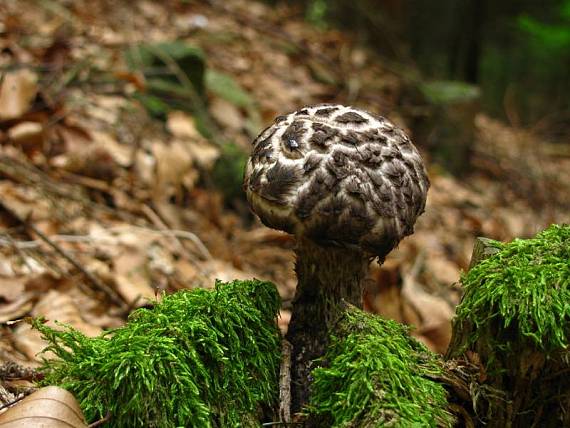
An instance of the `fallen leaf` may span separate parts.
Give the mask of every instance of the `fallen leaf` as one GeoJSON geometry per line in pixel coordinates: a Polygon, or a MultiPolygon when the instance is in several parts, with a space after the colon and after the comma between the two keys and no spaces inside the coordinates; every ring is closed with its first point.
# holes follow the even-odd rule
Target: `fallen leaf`
{"type": "Polygon", "coordinates": [[[194,164],[198,167],[207,170],[211,170],[216,162],[220,155],[220,151],[218,147],[212,144],[204,139],[199,139],[201,140],[189,141],[187,143],[187,148],[194,160],[194,164]]]}
{"type": "Polygon", "coordinates": [[[145,277],[141,272],[134,272],[129,275],[116,275],[115,280],[117,293],[118,292],[124,300],[134,307],[140,307],[146,305],[150,301],[155,300],[155,292],[151,287],[149,278],[145,277]]]}
{"type": "Polygon", "coordinates": [[[221,125],[231,130],[238,131],[242,129],[244,125],[244,119],[239,109],[235,105],[230,102],[220,98],[214,98],[210,104],[210,111],[215,120],[221,125]]]}
{"type": "Polygon", "coordinates": [[[440,285],[448,286],[458,281],[460,274],[460,269],[456,264],[446,259],[445,254],[435,254],[431,255],[428,255],[425,262],[428,271],[440,285]]]}
{"type": "Polygon", "coordinates": [[[203,138],[196,128],[195,123],[193,117],[184,112],[180,111],[173,111],[168,114],[167,122],[166,126],[168,131],[174,136],[183,139],[196,139],[203,138]]]}
{"type": "MultiPolygon", "coordinates": [[[[41,298],[31,312],[31,316],[36,317],[42,316],[46,318],[49,326],[59,328],[55,322],[56,320],[61,323],[71,325],[86,335],[91,337],[99,335],[102,331],[102,329],[84,321],[81,315],[83,308],[78,307],[68,292],[62,292],[55,290],[51,290],[44,294],[41,298]]],[[[41,339],[40,333],[35,330],[32,330],[30,325],[21,323],[15,328],[13,340],[15,347],[31,361],[37,360],[39,353],[46,347],[47,343],[41,339]]]]}
{"type": "Polygon", "coordinates": [[[445,352],[451,339],[452,329],[451,321],[454,315],[454,311],[444,299],[428,293],[418,284],[410,278],[405,278],[402,290],[402,294],[406,300],[419,314],[421,322],[415,325],[419,327],[416,334],[420,336],[424,336],[431,342],[433,351],[441,353],[445,352]]]}
{"type": "Polygon", "coordinates": [[[11,302],[19,298],[25,291],[25,287],[26,277],[22,276],[18,276],[4,277],[0,276],[0,298],[6,301],[11,302]]]}
{"type": "Polygon", "coordinates": [[[33,72],[27,69],[16,70],[5,74],[0,89],[0,120],[5,120],[16,119],[20,117],[28,111],[36,95],[38,88],[37,84],[38,80],[38,76],[33,72]]]}
{"type": "Polygon", "coordinates": [[[11,302],[6,304],[0,305],[0,323],[5,323],[8,321],[12,321],[23,317],[28,314],[31,310],[33,306],[33,302],[28,295],[23,294],[17,299],[11,302]]]}
{"type": "Polygon", "coordinates": [[[164,200],[173,195],[177,194],[183,186],[191,188],[198,178],[198,173],[193,167],[193,159],[187,147],[183,142],[175,140],[171,145],[157,144],[153,145],[152,150],[156,160],[156,179],[154,185],[154,190],[155,198],[159,200],[164,200]]]}
{"type": "Polygon", "coordinates": [[[41,150],[44,138],[44,133],[42,124],[35,122],[22,122],[8,129],[8,138],[15,144],[21,147],[26,152],[37,151],[41,150]]]}
{"type": "Polygon", "coordinates": [[[236,280],[245,280],[260,277],[251,272],[247,272],[239,270],[229,263],[218,259],[213,259],[202,263],[200,265],[209,280],[204,286],[209,287],[213,287],[216,279],[225,282],[236,280]]]}
{"type": "Polygon", "coordinates": [[[220,154],[219,149],[202,136],[196,128],[194,118],[186,113],[179,111],[173,111],[168,114],[167,123],[167,129],[175,138],[171,146],[177,145],[183,147],[192,158],[194,165],[204,169],[211,169],[214,163],[220,154]]]}
{"type": "Polygon", "coordinates": [[[77,428],[86,428],[85,419],[75,397],[69,392],[62,388],[54,386],[49,386],[40,389],[25,398],[0,415],[0,425],[6,428],[31,428],[29,427],[58,428],[68,427],[77,428]]]}
{"type": "Polygon", "coordinates": [[[110,155],[117,164],[123,167],[129,167],[131,163],[132,153],[132,147],[119,143],[113,135],[107,132],[97,131],[93,131],[91,134],[94,145],[103,149],[110,154],[110,155]]]}

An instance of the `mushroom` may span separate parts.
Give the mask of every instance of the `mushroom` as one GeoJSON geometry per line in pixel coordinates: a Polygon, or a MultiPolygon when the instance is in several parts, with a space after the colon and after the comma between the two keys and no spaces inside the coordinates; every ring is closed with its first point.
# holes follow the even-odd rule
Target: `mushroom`
{"type": "Polygon", "coordinates": [[[389,252],[406,236],[412,234],[415,221],[424,210],[429,183],[421,157],[406,134],[385,118],[348,106],[323,104],[306,107],[284,116],[280,116],[254,140],[252,153],[247,163],[244,180],[244,186],[250,206],[266,226],[293,234],[296,238],[296,271],[298,282],[287,338],[292,345],[292,409],[297,412],[308,399],[310,374],[313,360],[324,354],[329,333],[337,317],[337,309],[342,300],[362,308],[363,283],[370,261],[376,258],[381,263],[389,252]]]}

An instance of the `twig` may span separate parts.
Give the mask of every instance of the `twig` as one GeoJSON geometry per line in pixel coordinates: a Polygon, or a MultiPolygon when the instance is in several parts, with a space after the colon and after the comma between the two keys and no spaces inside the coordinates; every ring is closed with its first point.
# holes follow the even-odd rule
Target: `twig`
{"type": "Polygon", "coordinates": [[[142,205],[142,210],[151,222],[164,234],[173,238],[174,239],[179,250],[185,250],[185,248],[178,239],[179,236],[191,240],[205,259],[210,261],[213,257],[207,248],[197,236],[191,232],[183,231],[177,231],[170,229],[163,219],[152,208],[145,204],[142,205]]]}
{"type": "Polygon", "coordinates": [[[4,175],[17,183],[31,186],[48,194],[56,197],[74,201],[79,203],[87,209],[99,209],[116,216],[126,221],[133,221],[137,218],[132,212],[127,212],[123,209],[119,210],[111,208],[105,205],[91,201],[85,195],[82,188],[59,181],[55,182],[49,175],[34,165],[23,161],[12,156],[0,155],[0,175],[4,175]]]}
{"type": "Polygon", "coordinates": [[[281,426],[301,426],[304,424],[300,422],[268,422],[266,423],[262,423],[262,427],[281,426]]]}
{"type": "Polygon", "coordinates": [[[279,392],[279,416],[282,422],[287,423],[291,423],[291,413],[290,415],[291,407],[291,357],[292,345],[285,338],[282,342],[282,353],[280,369],[279,392]]]}
{"type": "MultiPolygon", "coordinates": [[[[197,248],[205,259],[211,260],[213,257],[207,248],[197,235],[189,231],[173,229],[162,230],[158,230],[146,227],[134,225],[120,226],[106,229],[111,233],[132,229],[137,229],[148,233],[167,236],[174,236],[178,238],[190,240],[197,248]]],[[[51,235],[50,239],[55,242],[79,243],[84,242],[98,242],[106,244],[112,244],[108,236],[98,238],[88,235],[51,235]]],[[[21,241],[5,238],[0,238],[0,246],[10,246],[14,245],[20,249],[30,249],[39,247],[43,241],[41,240],[33,240],[21,241]]]]}
{"type": "Polygon", "coordinates": [[[102,425],[109,421],[111,418],[112,417],[110,412],[106,412],[108,413],[102,418],[88,425],[88,428],[94,428],[102,425]]]}
{"type": "Polygon", "coordinates": [[[110,300],[122,309],[126,310],[127,308],[126,304],[114,290],[105,284],[73,258],[70,254],[54,242],[36,227],[31,223],[27,223],[27,226],[53,249],[84,274],[87,279],[98,289],[108,296],[110,300]]]}
{"type": "Polygon", "coordinates": [[[34,272],[34,268],[30,265],[30,263],[28,259],[21,249],[9,234],[4,234],[5,237],[6,235],[5,241],[7,241],[10,247],[17,253],[24,264],[29,270],[30,272],[34,272]]]}
{"type": "Polygon", "coordinates": [[[176,248],[176,251],[180,253],[184,252],[184,248],[180,241],[176,238],[173,234],[169,233],[169,229],[165,222],[159,216],[151,207],[146,204],[142,204],[141,210],[154,225],[159,229],[166,232],[166,233],[176,248]]]}

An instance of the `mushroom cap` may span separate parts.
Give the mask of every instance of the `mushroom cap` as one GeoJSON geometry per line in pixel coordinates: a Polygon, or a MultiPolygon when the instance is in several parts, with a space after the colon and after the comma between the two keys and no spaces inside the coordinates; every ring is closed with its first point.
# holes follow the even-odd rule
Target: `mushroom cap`
{"type": "Polygon", "coordinates": [[[251,207],[265,225],[310,239],[321,245],[352,247],[382,258],[404,237],[412,233],[415,220],[424,211],[429,182],[422,159],[406,134],[385,118],[353,107],[322,104],[306,107],[284,116],[280,116],[254,140],[252,153],[247,163],[244,180],[244,187],[251,207]]]}

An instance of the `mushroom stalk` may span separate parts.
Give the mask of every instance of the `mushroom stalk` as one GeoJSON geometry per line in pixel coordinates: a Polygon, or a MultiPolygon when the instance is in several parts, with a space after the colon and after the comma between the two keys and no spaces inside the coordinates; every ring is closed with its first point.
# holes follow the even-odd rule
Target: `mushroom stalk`
{"type": "Polygon", "coordinates": [[[298,284],[293,304],[293,311],[287,337],[293,347],[292,362],[292,411],[297,412],[308,402],[311,377],[310,373],[314,366],[313,360],[324,355],[328,341],[329,333],[337,319],[339,305],[344,301],[360,308],[362,304],[363,281],[367,273],[368,259],[361,250],[332,247],[322,247],[307,239],[299,238],[296,248],[296,269],[298,284]]]}

